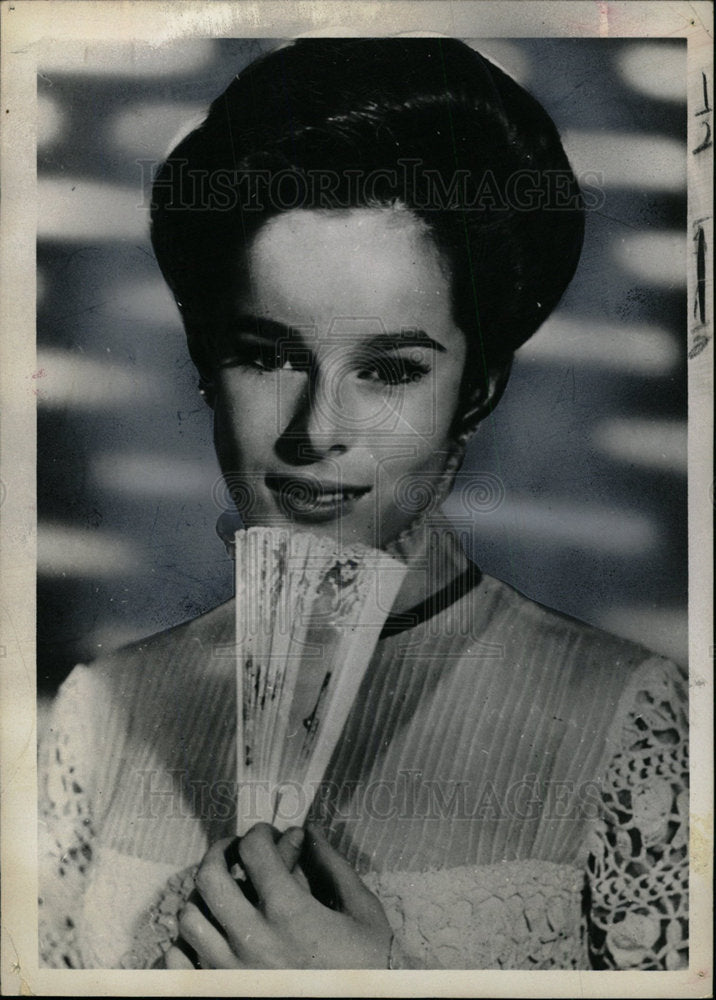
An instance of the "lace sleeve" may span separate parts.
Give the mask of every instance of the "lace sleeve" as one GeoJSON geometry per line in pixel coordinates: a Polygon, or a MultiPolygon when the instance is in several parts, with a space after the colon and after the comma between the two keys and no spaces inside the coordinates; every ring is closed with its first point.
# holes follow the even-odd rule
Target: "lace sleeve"
{"type": "Polygon", "coordinates": [[[39,782],[39,936],[41,965],[57,968],[82,968],[83,964],[76,929],[92,855],[94,834],[92,815],[91,770],[88,766],[90,739],[90,710],[84,684],[89,672],[87,667],[77,667],[63,685],[54,703],[41,741],[38,772],[39,782]]]}
{"type": "Polygon", "coordinates": [[[428,964],[424,961],[409,955],[404,949],[403,945],[399,937],[394,932],[391,939],[388,963],[389,970],[407,970],[428,969],[428,964]]]}
{"type": "Polygon", "coordinates": [[[680,669],[666,661],[654,659],[645,664],[626,693],[625,706],[617,720],[620,734],[602,789],[603,813],[593,832],[589,862],[590,907],[587,919],[591,964],[596,969],[679,969],[688,965],[688,822],[689,818],[686,679],[680,669]]]}

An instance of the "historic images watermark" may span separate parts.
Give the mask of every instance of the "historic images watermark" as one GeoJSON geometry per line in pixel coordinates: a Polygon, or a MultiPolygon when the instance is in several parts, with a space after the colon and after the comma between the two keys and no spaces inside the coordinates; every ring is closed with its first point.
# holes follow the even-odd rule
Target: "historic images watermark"
{"type": "Polygon", "coordinates": [[[184,819],[199,815],[211,820],[230,821],[235,819],[240,790],[242,821],[248,825],[272,814],[275,824],[284,828],[306,815],[308,808],[323,821],[336,822],[359,821],[463,820],[522,821],[549,820],[586,821],[596,819],[600,815],[601,785],[596,781],[539,780],[536,774],[528,774],[509,783],[499,783],[488,778],[465,780],[426,778],[418,770],[400,770],[394,780],[346,781],[340,783],[326,780],[308,786],[292,781],[276,783],[260,780],[242,783],[240,789],[235,780],[209,781],[191,778],[187,771],[180,769],[159,772],[151,769],[137,771],[136,780],[142,803],[139,815],[143,819],[184,819]]]}
{"type": "MultiPolygon", "coordinates": [[[[170,210],[196,210],[257,212],[328,208],[338,209],[378,203],[387,189],[397,201],[404,201],[417,211],[451,211],[528,212],[538,210],[573,211],[580,206],[580,196],[575,191],[572,171],[564,169],[540,170],[525,168],[511,172],[505,180],[488,168],[478,176],[466,169],[455,169],[447,178],[443,171],[426,167],[419,158],[402,158],[391,168],[333,170],[324,168],[300,169],[293,166],[279,169],[188,169],[188,160],[172,159],[158,183],[173,193],[165,209],[170,210]]],[[[604,179],[600,170],[581,171],[577,177],[583,206],[589,211],[601,210],[605,201],[604,179]]],[[[138,159],[142,192],[149,192],[159,163],[152,159],[138,159]]],[[[149,202],[144,194],[138,208],[147,209],[149,202]]]]}

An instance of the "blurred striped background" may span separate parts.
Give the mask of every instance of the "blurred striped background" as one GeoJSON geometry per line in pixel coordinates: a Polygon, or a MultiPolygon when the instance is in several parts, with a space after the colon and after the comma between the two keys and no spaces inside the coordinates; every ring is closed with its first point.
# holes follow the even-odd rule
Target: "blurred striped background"
{"type": "MultiPolygon", "coordinates": [[[[215,532],[218,467],[212,451],[210,414],[200,399],[175,308],[159,277],[148,238],[148,197],[152,166],[241,68],[276,41],[199,39],[159,46],[48,46],[38,79],[38,357],[33,388],[38,400],[38,678],[41,692],[50,693],[74,663],[207,610],[232,595],[231,564],[215,532]]],[[[501,506],[471,514],[472,552],[483,569],[546,604],[684,661],[687,649],[686,482],[686,236],[686,45],[682,40],[534,39],[473,42],[541,99],[556,121],[576,171],[603,177],[603,205],[588,213],[586,244],[577,276],[556,313],[520,352],[505,399],[471,446],[466,469],[500,476],[506,496],[501,506]]],[[[447,508],[463,522],[465,507],[458,489],[447,508]]]]}

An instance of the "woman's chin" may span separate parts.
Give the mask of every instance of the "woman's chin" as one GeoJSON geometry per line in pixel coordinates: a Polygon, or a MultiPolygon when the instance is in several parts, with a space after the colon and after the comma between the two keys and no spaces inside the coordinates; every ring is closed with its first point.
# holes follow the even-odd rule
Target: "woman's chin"
{"type": "Polygon", "coordinates": [[[351,512],[340,510],[317,509],[291,513],[277,512],[263,515],[243,516],[242,521],[246,528],[259,527],[304,531],[330,538],[338,548],[356,543],[371,548],[381,548],[380,533],[373,522],[367,523],[363,520],[350,516],[351,512]]]}

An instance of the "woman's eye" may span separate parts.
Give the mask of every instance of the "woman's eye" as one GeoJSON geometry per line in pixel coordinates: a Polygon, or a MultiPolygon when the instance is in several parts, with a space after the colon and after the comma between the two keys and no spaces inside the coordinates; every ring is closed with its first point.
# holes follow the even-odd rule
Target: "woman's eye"
{"type": "Polygon", "coordinates": [[[286,368],[291,369],[290,361],[273,352],[256,352],[253,356],[249,356],[246,363],[256,368],[261,371],[275,371],[286,368]]]}
{"type": "Polygon", "coordinates": [[[296,358],[292,353],[284,349],[270,346],[253,349],[247,353],[246,363],[260,371],[271,372],[282,370],[292,371],[297,369],[296,358]]]}
{"type": "Polygon", "coordinates": [[[303,371],[307,370],[308,360],[305,351],[288,349],[284,346],[248,344],[235,349],[232,355],[223,359],[221,363],[222,367],[241,366],[255,371],[268,373],[280,371],[303,371]]]}
{"type": "Polygon", "coordinates": [[[364,381],[374,382],[386,385],[408,385],[420,382],[431,370],[430,365],[426,363],[422,356],[387,355],[380,357],[366,359],[359,367],[357,373],[358,378],[364,381]]]}

